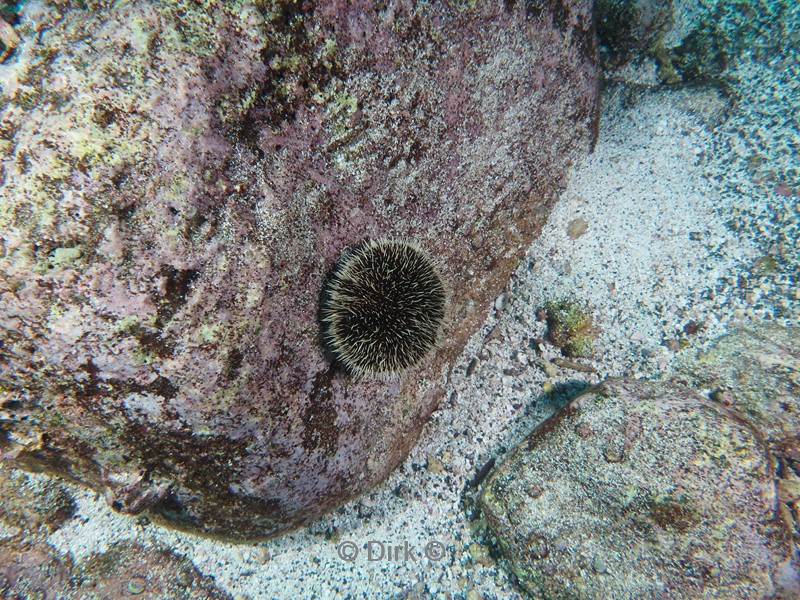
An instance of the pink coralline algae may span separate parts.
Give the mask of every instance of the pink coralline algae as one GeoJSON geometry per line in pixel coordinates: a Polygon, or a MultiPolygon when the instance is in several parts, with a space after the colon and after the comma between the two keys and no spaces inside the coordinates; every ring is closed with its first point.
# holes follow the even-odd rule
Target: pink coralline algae
{"type": "Polygon", "coordinates": [[[442,395],[441,377],[480,323],[565,183],[570,166],[590,149],[596,126],[597,62],[589,0],[420,4],[322,1],[314,3],[275,2],[171,3],[25,3],[16,29],[21,42],[0,69],[0,449],[10,465],[61,474],[100,490],[114,507],[130,514],[146,510],[162,524],[239,539],[266,537],[304,523],[380,482],[404,458],[442,395]],[[395,377],[353,377],[331,365],[322,348],[317,312],[323,280],[342,250],[364,238],[410,239],[434,259],[449,295],[438,344],[422,361],[395,377]]]}

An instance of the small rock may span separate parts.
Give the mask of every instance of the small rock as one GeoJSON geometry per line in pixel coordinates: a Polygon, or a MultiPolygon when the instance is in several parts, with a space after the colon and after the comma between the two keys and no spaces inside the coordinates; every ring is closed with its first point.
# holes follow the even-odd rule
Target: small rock
{"type": "Polygon", "coordinates": [[[580,237],[585,234],[588,229],[588,222],[582,217],[571,220],[568,226],[567,234],[570,239],[574,240],[580,237]]]}
{"type": "Polygon", "coordinates": [[[496,298],[494,305],[497,312],[502,312],[506,305],[507,301],[507,294],[503,293],[496,298]]]}
{"type": "Polygon", "coordinates": [[[491,564],[491,560],[485,547],[477,543],[472,543],[467,550],[475,563],[487,566],[491,564]]]}
{"type": "Polygon", "coordinates": [[[444,470],[444,466],[442,462],[438,459],[432,455],[427,455],[427,468],[430,473],[435,474],[439,474],[444,470]]]}
{"type": "Polygon", "coordinates": [[[138,577],[133,577],[128,583],[127,588],[130,593],[134,595],[141,594],[145,589],[146,585],[146,581],[142,578],[138,577]]]}
{"type": "Polygon", "coordinates": [[[593,563],[593,567],[595,571],[599,574],[604,574],[608,573],[608,566],[606,560],[601,556],[595,556],[593,563]]]}
{"type": "Polygon", "coordinates": [[[547,377],[554,378],[558,376],[558,371],[554,365],[554,364],[542,358],[537,358],[534,363],[541,368],[545,373],[547,377]]]}

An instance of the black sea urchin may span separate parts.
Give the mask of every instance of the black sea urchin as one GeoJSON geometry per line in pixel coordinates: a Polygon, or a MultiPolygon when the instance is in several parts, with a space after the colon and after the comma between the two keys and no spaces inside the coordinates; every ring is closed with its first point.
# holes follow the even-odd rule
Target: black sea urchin
{"type": "Polygon", "coordinates": [[[346,249],[328,276],[321,294],[319,315],[324,346],[338,363],[354,374],[379,374],[396,373],[418,363],[435,344],[444,315],[446,295],[443,283],[432,262],[416,245],[401,241],[384,239],[374,240],[367,239],[346,249]]]}

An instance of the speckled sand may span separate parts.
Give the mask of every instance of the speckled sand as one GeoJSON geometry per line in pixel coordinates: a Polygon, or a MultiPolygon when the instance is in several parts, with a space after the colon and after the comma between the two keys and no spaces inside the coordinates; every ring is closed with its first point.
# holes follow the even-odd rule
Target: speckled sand
{"type": "MultiPolygon", "coordinates": [[[[51,536],[52,544],[77,556],[103,550],[110,542],[129,538],[158,547],[168,547],[189,557],[199,570],[237,598],[387,598],[396,593],[446,598],[521,598],[511,582],[478,545],[462,502],[469,506],[470,481],[491,456],[501,460],[503,453],[565,401],[565,394],[609,376],[667,377],[678,353],[691,353],[736,321],[777,317],[784,321],[798,321],[797,282],[784,276],[764,281],[742,280],[756,259],[798,228],[796,198],[772,193],[777,181],[761,180],[746,171],[747,143],[735,139],[740,128],[755,127],[748,111],[760,105],[755,92],[764,73],[754,69],[745,80],[752,93],[731,120],[717,126],[725,102],[715,91],[654,91],[612,87],[605,92],[601,134],[595,153],[574,171],[568,189],[554,209],[540,238],[532,244],[505,292],[453,367],[446,384],[448,398],[434,415],[413,452],[382,486],[304,529],[269,542],[252,545],[232,545],[165,530],[113,513],[96,494],[77,489],[77,516],[51,536]],[[532,348],[545,332],[536,312],[544,300],[570,295],[588,304],[601,330],[592,359],[581,361],[596,368],[597,374],[560,369],[548,376],[540,361],[559,355],[549,344],[540,356],[532,348]],[[413,546],[410,560],[368,560],[364,546],[370,541],[413,546]],[[430,542],[444,543],[444,557],[434,562],[420,555],[430,542]],[[567,235],[568,224],[578,217],[587,221],[587,232],[573,241],[567,235]],[[339,557],[336,550],[351,541],[361,552],[350,562],[339,557]],[[698,333],[686,334],[683,328],[691,321],[702,325],[698,333]],[[556,384],[555,393],[543,394],[544,382],[556,384]],[[738,218],[738,233],[724,225],[738,218]],[[682,338],[689,346],[677,352],[682,338]]],[[[772,153],[772,168],[779,172],[793,159],[790,151],[772,153]]],[[[783,120],[768,135],[780,139],[783,120]]]]}

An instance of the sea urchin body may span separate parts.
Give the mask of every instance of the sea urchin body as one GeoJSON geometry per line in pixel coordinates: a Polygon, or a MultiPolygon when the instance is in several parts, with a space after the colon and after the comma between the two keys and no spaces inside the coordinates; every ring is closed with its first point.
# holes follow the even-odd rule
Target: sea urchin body
{"type": "Polygon", "coordinates": [[[403,241],[383,239],[373,240],[368,239],[347,248],[329,274],[322,290],[319,315],[324,346],[338,363],[354,374],[380,374],[397,373],[418,363],[435,345],[444,314],[446,297],[443,283],[432,262],[417,246],[403,241]]]}

